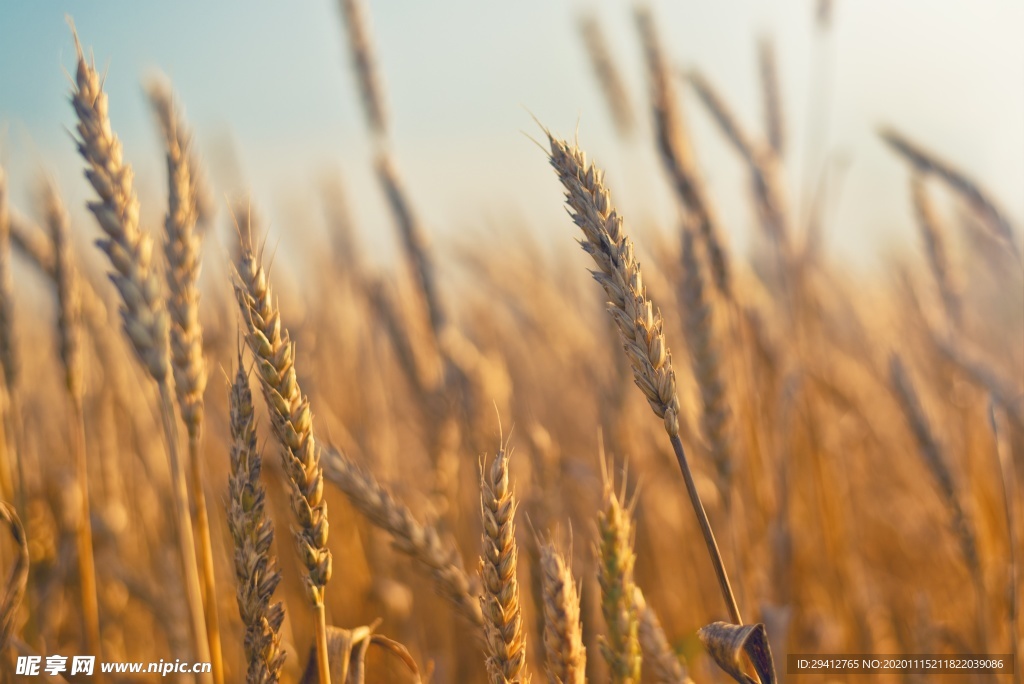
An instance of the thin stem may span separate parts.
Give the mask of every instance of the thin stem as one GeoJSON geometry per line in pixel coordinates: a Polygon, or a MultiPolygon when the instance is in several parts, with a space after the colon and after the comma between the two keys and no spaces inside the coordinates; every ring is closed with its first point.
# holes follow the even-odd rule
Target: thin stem
{"type": "Polygon", "coordinates": [[[743,621],[726,572],[722,558],[709,521],[699,495],[689,466],[686,457],[682,443],[678,435],[670,435],[670,439],[687,487],[692,506],[697,517],[719,584],[733,623],[737,625],[742,625],[743,621]]]}
{"type": "Polygon", "coordinates": [[[77,533],[78,559],[85,642],[88,653],[98,657],[102,657],[96,575],[91,523],[86,447],[85,423],[81,398],[73,396],[69,398],[72,405],[74,440],[73,444],[76,472],[81,498],[80,521],[77,533]]]}
{"type": "Polygon", "coordinates": [[[330,670],[328,658],[328,652],[326,626],[325,609],[323,601],[317,601],[316,608],[316,636],[317,662],[320,684],[331,684],[330,670]]]}
{"type": "Polygon", "coordinates": [[[195,526],[198,537],[198,545],[203,593],[203,603],[209,647],[211,656],[212,673],[215,684],[224,684],[223,663],[217,606],[213,553],[208,514],[205,497],[202,470],[200,460],[200,435],[198,431],[189,437],[189,460],[192,492],[195,511],[195,526]]]}
{"type": "MultiPolygon", "coordinates": [[[[210,662],[209,645],[201,598],[201,588],[189,508],[188,494],[184,468],[178,453],[177,428],[174,417],[174,404],[169,383],[165,380],[158,383],[161,405],[161,416],[168,448],[168,454],[172,484],[172,494],[185,586],[185,596],[189,610],[196,651],[196,659],[201,662],[210,662]]],[[[210,673],[199,674],[199,681],[203,684],[214,684],[210,673]]]]}

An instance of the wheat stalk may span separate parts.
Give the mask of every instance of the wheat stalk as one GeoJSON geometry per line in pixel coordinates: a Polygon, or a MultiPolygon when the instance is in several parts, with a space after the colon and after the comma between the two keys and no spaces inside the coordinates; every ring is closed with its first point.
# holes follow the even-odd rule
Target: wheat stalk
{"type": "MultiPolygon", "coordinates": [[[[89,166],[85,174],[100,199],[87,204],[106,236],[97,243],[108,257],[115,271],[110,276],[121,297],[123,329],[136,354],[158,386],[172,479],[172,495],[177,523],[178,541],[197,660],[209,661],[210,655],[201,599],[201,593],[183,464],[179,458],[170,383],[170,365],[168,343],[169,323],[167,314],[162,305],[160,281],[151,269],[152,244],[148,235],[140,231],[138,223],[138,201],[134,193],[132,168],[123,162],[121,144],[110,125],[107,100],[94,64],[86,61],[82,47],[72,25],[77,57],[77,68],[72,103],[78,118],[78,150],[89,166]]],[[[200,675],[201,682],[209,682],[211,678],[200,675]]]]}
{"type": "Polygon", "coordinates": [[[564,188],[571,217],[587,238],[580,244],[599,266],[593,275],[609,297],[608,310],[614,321],[633,371],[634,381],[644,394],[656,415],[662,418],[683,475],[690,501],[698,520],[724,598],[733,620],[738,626],[742,621],[716,541],[694,481],[679,434],[679,404],[670,352],[665,341],[661,316],[656,314],[643,286],[640,267],[634,256],[632,243],[623,228],[623,219],[615,209],[603,180],[603,173],[593,164],[588,165],[584,153],[576,147],[548,134],[550,148],[549,159],[564,188]]]}
{"type": "Polygon", "coordinates": [[[546,657],[545,662],[549,684],[585,684],[586,654],[583,644],[579,592],[568,564],[552,543],[542,543],[539,549],[539,564],[543,601],[543,638],[546,657]]]}
{"type": "Polygon", "coordinates": [[[490,683],[497,684],[530,681],[526,671],[526,644],[520,608],[517,572],[518,551],[515,535],[514,517],[517,504],[509,482],[508,464],[510,455],[503,445],[488,468],[481,464],[481,511],[483,527],[480,573],[483,585],[483,594],[480,600],[483,609],[485,638],[488,652],[487,667],[490,683]]]}
{"type": "Polygon", "coordinates": [[[245,628],[244,647],[247,660],[247,684],[269,684],[278,682],[285,657],[280,632],[285,613],[282,603],[269,603],[282,577],[272,552],[274,527],[265,510],[265,489],[260,480],[262,456],[258,448],[254,412],[248,374],[244,371],[240,352],[234,380],[230,387],[230,429],[231,435],[228,516],[228,525],[234,545],[234,564],[237,583],[236,595],[239,611],[245,628]]]}
{"type": "Polygon", "coordinates": [[[236,266],[235,292],[247,330],[246,340],[255,360],[262,391],[271,415],[271,426],[279,442],[282,462],[290,487],[291,507],[298,525],[292,529],[299,558],[306,570],[304,584],[308,598],[316,611],[317,659],[321,684],[330,683],[324,600],[325,589],[332,573],[332,555],[327,545],[329,528],[326,503],[323,499],[323,474],[320,463],[320,448],[313,435],[310,406],[297,381],[294,363],[295,346],[280,320],[280,313],[273,298],[269,281],[260,259],[252,250],[251,236],[242,236],[241,256],[236,266]]]}

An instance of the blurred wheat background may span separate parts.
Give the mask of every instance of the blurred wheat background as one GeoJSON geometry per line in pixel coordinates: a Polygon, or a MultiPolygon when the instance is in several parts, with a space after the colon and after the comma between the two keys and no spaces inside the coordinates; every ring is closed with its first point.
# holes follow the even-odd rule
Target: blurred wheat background
{"type": "MultiPolygon", "coordinates": [[[[3,368],[0,513],[11,532],[1,541],[0,674],[13,683],[17,655],[94,654],[106,661],[212,660],[207,682],[642,682],[787,681],[787,653],[1019,653],[1024,419],[1024,274],[1019,220],[1024,214],[1024,51],[1016,35],[1024,17],[1014,2],[944,3],[522,3],[500,8],[455,2],[418,5],[342,0],[295,8],[260,1],[245,7],[10,4],[0,16],[0,250],[0,364],[3,368]]],[[[1021,681],[1018,675],[945,675],[947,681],[1021,681]]],[[[874,681],[930,681],[927,675],[883,675],[874,681]]]]}

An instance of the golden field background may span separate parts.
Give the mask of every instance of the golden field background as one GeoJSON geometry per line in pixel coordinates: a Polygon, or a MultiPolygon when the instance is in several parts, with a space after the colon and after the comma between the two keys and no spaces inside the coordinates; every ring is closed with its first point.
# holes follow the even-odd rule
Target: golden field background
{"type": "MultiPolygon", "coordinates": [[[[1024,476],[1024,284],[1018,223],[941,148],[922,148],[912,130],[881,129],[879,140],[905,168],[907,192],[915,209],[915,249],[888,255],[869,279],[824,247],[842,174],[828,167],[796,194],[792,187],[792,139],[776,99],[786,90],[773,79],[771,42],[761,45],[764,120],[737,124],[712,84],[673,58],[669,26],[639,35],[647,58],[638,74],[593,36],[600,15],[584,13],[579,34],[568,36],[596,68],[579,76],[608,97],[605,115],[629,146],[646,146],[660,158],[643,176],[608,170],[634,193],[649,177],[665,174],[672,200],[664,211],[625,216],[648,296],[664,319],[664,340],[674,354],[680,435],[746,623],[765,623],[780,681],[786,681],[785,653],[1020,653],[1020,536],[1024,476]],[[740,183],[708,193],[695,158],[706,145],[689,124],[702,116],[722,153],[739,154],[740,183]],[[732,231],[701,228],[733,213],[715,206],[745,204],[756,223],[746,252],[729,247],[732,231]],[[731,288],[715,283],[714,239],[724,239],[725,258],[732,264],[731,288]]],[[[430,243],[431,228],[447,217],[423,215],[417,207],[417,177],[401,172],[366,6],[342,2],[341,27],[359,88],[374,156],[368,182],[379,184],[391,212],[368,226],[353,211],[365,199],[348,189],[348,178],[310,172],[317,206],[298,206],[294,225],[266,224],[260,199],[203,186],[204,149],[191,143],[183,102],[153,103],[173,124],[161,134],[189,159],[198,231],[203,240],[197,307],[206,377],[201,438],[192,454],[180,415],[175,422],[176,450],[204,481],[225,682],[246,681],[244,627],[235,598],[234,536],[228,532],[231,437],[228,386],[236,377],[239,349],[254,343],[233,288],[246,285],[240,242],[249,236],[267,269],[283,325],[294,342],[294,376],[307,397],[324,466],[333,571],[323,594],[326,624],[349,630],[381,620],[377,631],[405,647],[424,677],[438,682],[486,681],[488,651],[483,627],[437,594],[441,573],[423,562],[423,550],[351,495],[353,479],[372,477],[391,493],[392,512],[405,505],[469,581],[467,593],[475,601],[481,552],[481,474],[501,448],[509,453],[526,667],[536,682],[549,677],[538,543],[552,541],[566,558],[579,589],[587,679],[594,682],[632,680],[609,669],[601,645],[613,642],[596,568],[608,566],[599,541],[598,511],[608,511],[608,473],[623,488],[634,525],[635,579],[648,608],[633,608],[631,621],[655,612],[673,652],[696,682],[726,681],[704,651],[697,630],[728,617],[663,421],[650,413],[569,218],[545,227],[543,240],[514,216],[495,215],[483,238],[430,243]],[[395,230],[395,257],[382,259],[374,235],[395,230]]],[[[4,497],[23,531],[29,571],[19,575],[19,546],[4,539],[0,560],[11,579],[0,625],[7,680],[15,654],[86,653],[87,603],[80,582],[84,482],[87,481],[103,660],[191,659],[196,651],[173,512],[164,402],[121,329],[119,291],[103,275],[110,267],[89,243],[102,235],[93,217],[74,209],[70,243],[80,269],[78,312],[53,303],[55,201],[40,189],[38,202],[15,206],[0,189],[0,356],[4,367],[4,497]],[[83,453],[61,336],[80,324],[83,453]]],[[[294,494],[264,399],[255,399],[262,482],[275,532],[284,681],[300,681],[316,639],[316,611],[302,585],[308,567],[293,550],[294,494]]],[[[142,195],[142,226],[154,239],[154,271],[164,283],[163,221],[168,199],[142,195]]],[[[365,681],[414,681],[403,664],[384,649],[370,648],[365,681]]],[[[543,150],[535,154],[537,175],[549,177],[552,192],[531,202],[558,202],[546,131],[522,118],[543,150]]],[[[587,149],[586,124],[541,122],[587,149]]],[[[641,681],[678,681],[655,666],[646,642],[641,681]]],[[[831,3],[819,3],[815,29],[825,40],[831,3]]],[[[502,161],[482,153],[473,173],[484,176],[502,161]]],[[[1020,674],[946,681],[1020,681],[1020,674]]],[[[254,396],[263,365],[249,373],[254,396]]]]}

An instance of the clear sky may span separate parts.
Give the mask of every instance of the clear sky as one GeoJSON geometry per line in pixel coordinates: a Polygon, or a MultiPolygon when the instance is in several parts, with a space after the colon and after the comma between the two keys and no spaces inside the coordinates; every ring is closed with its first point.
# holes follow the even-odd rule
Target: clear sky
{"type": "MultiPolygon", "coordinates": [[[[152,227],[163,213],[163,161],[139,82],[154,67],[170,75],[194,127],[219,195],[247,186],[270,219],[271,232],[280,238],[297,223],[316,225],[320,215],[315,191],[325,171],[343,170],[367,244],[386,255],[393,240],[370,169],[371,157],[335,0],[26,1],[0,0],[0,159],[8,169],[16,205],[29,209],[32,181],[42,168],[55,174],[74,208],[89,195],[67,130],[73,122],[65,70],[73,70],[74,47],[63,15],[73,15],[83,42],[106,71],[112,121],[136,170],[144,214],[152,227]]],[[[826,44],[814,39],[812,0],[665,0],[653,3],[667,47],[680,66],[698,66],[714,81],[749,127],[761,130],[755,43],[760,35],[771,35],[777,44],[788,127],[793,141],[787,163],[793,186],[803,177],[809,112],[828,112],[828,152],[848,168],[828,229],[832,252],[864,256],[911,238],[905,167],[875,138],[876,125],[891,123],[968,171],[992,190],[1019,225],[1024,215],[1024,4],[1017,0],[836,0],[834,32],[826,44]],[[827,90],[811,88],[816,69],[832,74],[827,90]]],[[[647,128],[629,143],[616,139],[575,30],[574,18],[583,4],[564,1],[370,0],[374,33],[390,106],[397,151],[409,187],[441,246],[470,233],[485,241],[493,230],[530,226],[543,241],[568,239],[558,188],[542,154],[526,137],[540,134],[530,115],[568,136],[578,128],[582,146],[605,167],[628,221],[672,220],[647,128]]],[[[689,94],[686,102],[699,156],[737,245],[754,229],[742,168],[689,94]]],[[[638,108],[645,90],[629,1],[604,0],[590,4],[599,11],[638,108]]]]}

